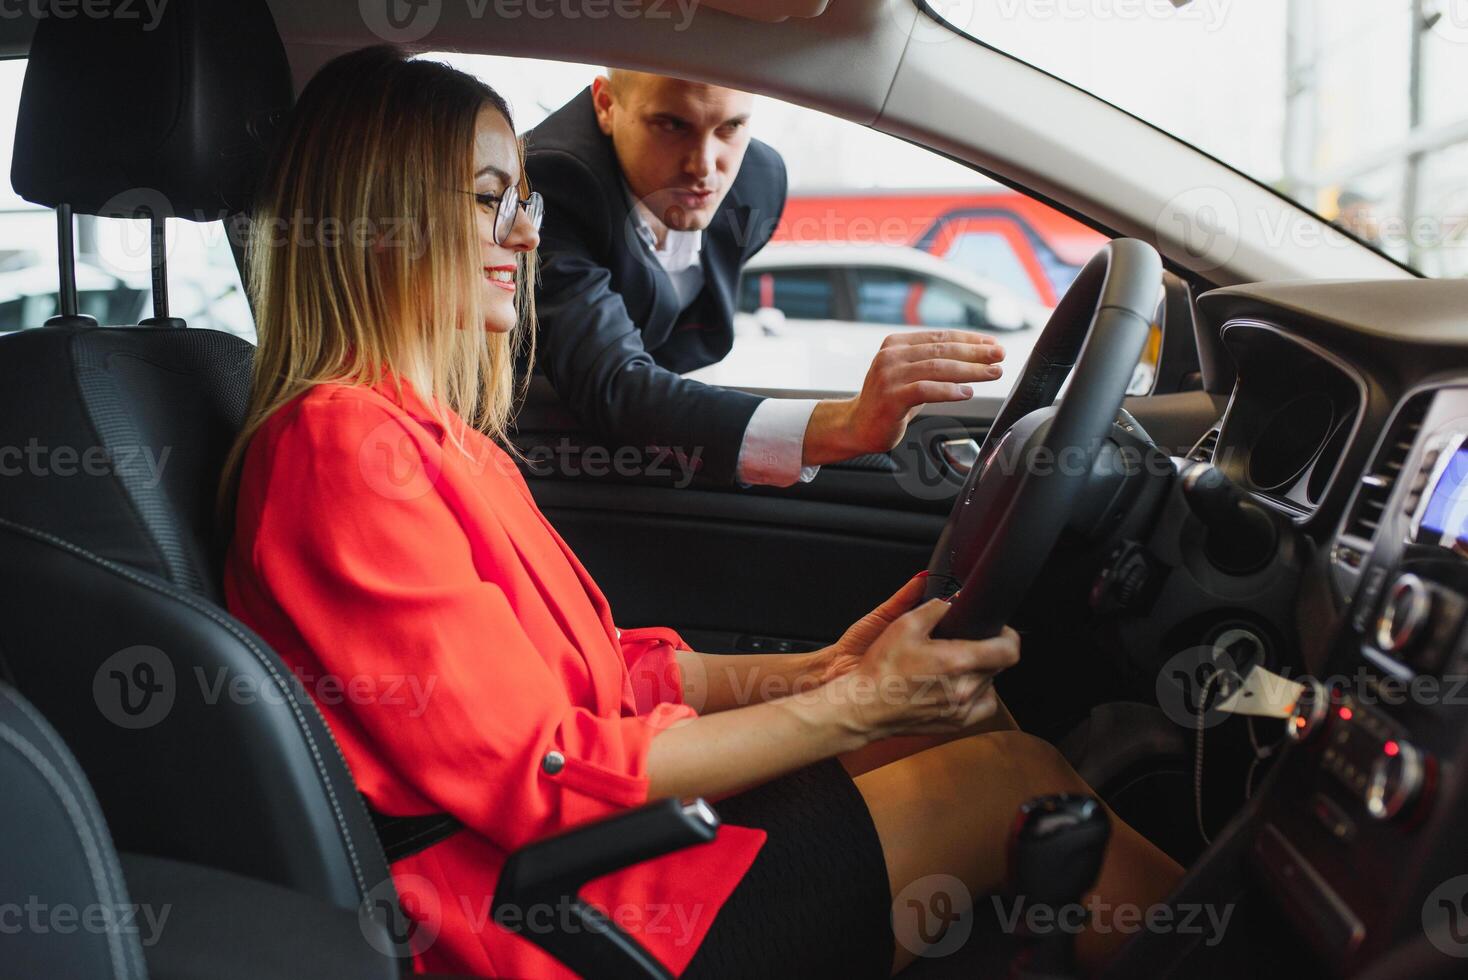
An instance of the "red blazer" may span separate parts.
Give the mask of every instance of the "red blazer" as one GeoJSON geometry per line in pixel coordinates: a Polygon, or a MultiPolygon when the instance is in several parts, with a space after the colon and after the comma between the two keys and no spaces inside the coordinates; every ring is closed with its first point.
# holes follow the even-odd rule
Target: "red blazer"
{"type": "MultiPolygon", "coordinates": [[[[388,383],[372,388],[320,384],[267,419],[246,451],[225,584],[228,608],[270,643],[311,692],[340,744],[357,785],[378,810],[393,815],[451,812],[468,830],[394,865],[391,873],[416,928],[413,942],[420,970],[516,977],[569,977],[570,971],[490,918],[490,898],[508,852],[532,841],[637,806],[648,799],[647,754],[654,733],[696,712],[681,702],[677,634],[665,629],[617,630],[597,585],[538,509],[514,462],[491,440],[467,432],[467,456],[452,444],[405,382],[401,404],[388,383]]],[[[597,879],[582,890],[674,972],[681,972],[765,839],[763,830],[723,825],[714,841],[597,879]]]]}

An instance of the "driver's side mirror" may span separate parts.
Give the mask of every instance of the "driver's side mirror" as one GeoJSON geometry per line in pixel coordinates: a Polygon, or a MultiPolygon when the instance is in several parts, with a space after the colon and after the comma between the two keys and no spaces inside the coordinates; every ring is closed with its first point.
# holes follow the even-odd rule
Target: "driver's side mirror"
{"type": "MultiPolygon", "coordinates": [[[[994,296],[989,298],[984,310],[984,315],[987,320],[987,325],[997,329],[1017,331],[1023,329],[1026,325],[1024,311],[1018,302],[1008,296],[994,296]]],[[[981,323],[974,326],[983,326],[981,323]]]]}
{"type": "Polygon", "coordinates": [[[783,334],[787,318],[783,311],[777,308],[767,306],[758,308],[753,314],[755,322],[765,337],[777,337],[783,334]]]}

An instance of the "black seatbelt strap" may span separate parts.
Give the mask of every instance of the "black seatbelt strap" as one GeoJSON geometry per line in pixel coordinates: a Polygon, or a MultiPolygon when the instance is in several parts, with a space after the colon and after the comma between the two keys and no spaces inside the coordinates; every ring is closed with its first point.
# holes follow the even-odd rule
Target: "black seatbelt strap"
{"type": "Polygon", "coordinates": [[[379,813],[363,795],[363,800],[389,864],[421,852],[453,835],[464,828],[462,823],[447,813],[439,813],[409,816],[391,816],[379,813]]]}

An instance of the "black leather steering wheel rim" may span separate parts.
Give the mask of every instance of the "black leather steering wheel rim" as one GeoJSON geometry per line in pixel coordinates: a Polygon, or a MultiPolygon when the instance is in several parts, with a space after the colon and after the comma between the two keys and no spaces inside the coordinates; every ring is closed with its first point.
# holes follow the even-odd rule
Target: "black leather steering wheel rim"
{"type": "Polygon", "coordinates": [[[1156,249],[1137,239],[1117,239],[1104,246],[1084,267],[1053,312],[1019,378],[1001,408],[948,519],[929,564],[927,597],[953,595],[951,607],[933,635],[977,639],[997,635],[1032,587],[1077,502],[1124,399],[1127,387],[1146,344],[1160,295],[1162,264],[1156,249]],[[1075,374],[1060,406],[1051,409],[1059,389],[1070,374],[1075,374]]]}

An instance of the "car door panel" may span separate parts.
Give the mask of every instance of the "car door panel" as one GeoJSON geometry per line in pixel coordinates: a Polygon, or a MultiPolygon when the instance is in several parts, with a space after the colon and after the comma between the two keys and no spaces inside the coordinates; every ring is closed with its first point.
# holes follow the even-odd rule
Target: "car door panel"
{"type": "MultiPolygon", "coordinates": [[[[586,433],[538,377],[518,423],[515,441],[526,461],[526,475],[537,501],[601,586],[621,626],[668,625],[683,631],[690,642],[711,650],[791,648],[829,641],[925,566],[964,477],[943,456],[944,443],[982,442],[1002,402],[978,397],[966,403],[926,408],[914,420],[903,443],[892,451],[822,468],[814,481],[785,488],[710,485],[666,463],[655,473],[654,456],[637,449],[638,465],[619,469],[612,462],[622,450],[586,433]]],[[[1181,456],[1218,417],[1223,399],[1201,392],[1127,399],[1127,407],[1162,446],[1181,456]]]]}
{"type": "Polygon", "coordinates": [[[878,508],[701,490],[603,485],[591,487],[547,480],[536,485],[537,500],[607,593],[620,626],[670,624],[707,649],[734,650],[750,647],[741,636],[810,643],[828,642],[925,566],[944,519],[939,515],[895,514],[878,508]]]}
{"type": "Polygon", "coordinates": [[[620,626],[667,625],[699,634],[718,634],[726,645],[741,636],[827,642],[925,566],[963,478],[938,456],[941,441],[956,438],[982,439],[1000,404],[996,399],[976,399],[945,414],[926,412],[915,419],[904,442],[890,454],[874,454],[821,469],[814,481],[785,488],[714,485],[688,478],[677,467],[665,464],[654,473],[652,453],[609,445],[582,430],[540,378],[519,417],[515,439],[532,492],[542,508],[607,594],[620,626]],[[620,468],[612,463],[621,451],[623,459],[639,461],[620,468]]]}

